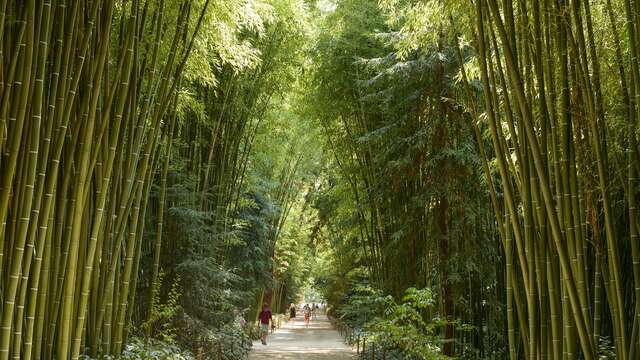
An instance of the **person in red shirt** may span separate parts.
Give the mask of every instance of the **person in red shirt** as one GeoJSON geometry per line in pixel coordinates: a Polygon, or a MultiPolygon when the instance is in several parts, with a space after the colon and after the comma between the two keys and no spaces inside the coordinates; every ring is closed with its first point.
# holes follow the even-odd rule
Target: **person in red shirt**
{"type": "Polygon", "coordinates": [[[269,307],[268,303],[264,303],[263,308],[259,315],[260,323],[261,337],[261,341],[263,345],[267,345],[266,341],[269,331],[269,324],[273,321],[271,309],[269,307]]]}
{"type": "Polygon", "coordinates": [[[308,329],[311,318],[311,309],[308,303],[303,308],[305,325],[308,329]]]}

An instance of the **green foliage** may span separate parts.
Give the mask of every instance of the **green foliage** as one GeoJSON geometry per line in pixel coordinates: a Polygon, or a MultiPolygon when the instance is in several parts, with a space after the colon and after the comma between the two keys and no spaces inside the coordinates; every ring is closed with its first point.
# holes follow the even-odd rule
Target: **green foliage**
{"type": "Polygon", "coordinates": [[[229,360],[246,359],[251,348],[251,339],[244,330],[236,323],[229,323],[217,328],[212,329],[208,327],[202,322],[196,319],[185,316],[177,322],[182,331],[178,334],[179,342],[188,346],[192,351],[196,358],[206,360],[229,360]]]}
{"type": "MultiPolygon", "coordinates": [[[[492,143],[474,135],[473,120],[484,126],[485,114],[474,117],[483,98],[476,48],[473,3],[461,1],[367,0],[311,1],[290,0],[227,0],[216,3],[206,18],[205,29],[189,62],[177,105],[179,126],[170,176],[168,236],[173,244],[162,266],[170,270],[168,277],[183,277],[183,326],[192,332],[194,340],[182,339],[191,349],[217,347],[227,328],[241,308],[250,319],[261,301],[270,301],[277,311],[316,288],[333,307],[333,313],[390,351],[389,358],[438,358],[446,328],[456,327],[454,352],[462,358],[505,358],[508,332],[505,311],[514,304],[505,300],[505,255],[490,204],[488,184],[498,184],[498,203],[504,199],[495,169],[486,176],[481,175],[483,159],[494,168],[492,143]],[[482,159],[478,149],[483,144],[490,156],[482,159]]],[[[603,124],[614,141],[607,143],[611,169],[624,164],[627,112],[615,96],[604,96],[603,103],[611,109],[612,125],[603,124]]],[[[617,56],[608,45],[618,40],[601,30],[596,35],[596,52],[613,65],[617,56]]],[[[625,214],[624,186],[614,180],[614,213],[625,214]]],[[[499,113],[517,105],[505,103],[512,86],[503,84],[495,103],[499,113]]],[[[522,129],[504,137],[505,152],[516,160],[515,148],[522,129]]],[[[534,63],[523,66],[527,90],[538,87],[534,63]]],[[[532,14],[529,3],[521,2],[517,22],[526,21],[532,14]]],[[[595,4],[594,23],[605,24],[604,4],[595,4]]],[[[602,82],[607,94],[620,92],[617,81],[602,82]]],[[[516,49],[526,48],[528,34],[520,34],[516,49]]],[[[603,339],[601,354],[607,357],[611,346],[603,339]]],[[[613,14],[625,11],[620,2],[613,2],[613,14]]],[[[623,29],[625,21],[613,18],[614,24],[623,29]]],[[[512,131],[503,120],[504,134],[512,131]]],[[[542,77],[553,79],[555,69],[542,77]]],[[[497,51],[491,61],[505,56],[497,51]]],[[[587,186],[590,178],[575,185],[587,186]]],[[[521,221],[522,209],[514,210],[521,221]]],[[[252,337],[255,327],[245,329],[252,337]]],[[[509,166],[520,168],[522,160],[509,166]]],[[[521,173],[510,179],[519,182],[521,173]]],[[[167,297],[166,287],[158,292],[167,297]]],[[[621,279],[630,284],[630,275],[621,279]]]]}
{"type": "Polygon", "coordinates": [[[176,316],[182,309],[180,305],[181,290],[180,287],[180,277],[179,275],[174,278],[173,283],[166,297],[166,301],[162,303],[160,297],[160,291],[165,275],[163,271],[159,272],[157,281],[152,289],[150,313],[147,319],[141,324],[141,328],[156,338],[162,341],[172,343],[175,339],[177,330],[174,325],[173,321],[176,316]]]}
{"type": "MultiPolygon", "coordinates": [[[[114,359],[123,360],[195,360],[191,352],[182,349],[172,342],[166,342],[154,339],[145,339],[137,337],[131,337],[125,346],[121,355],[116,357],[110,356],[106,356],[100,357],[100,360],[110,360],[114,359]]],[[[91,360],[89,356],[82,355],[79,359],[87,360],[91,360]]]]}
{"type": "Polygon", "coordinates": [[[425,48],[429,48],[435,45],[444,37],[455,38],[463,34],[468,34],[472,26],[472,19],[469,15],[471,12],[470,3],[457,0],[444,1],[430,0],[423,1],[407,0],[381,0],[380,9],[385,15],[387,23],[392,27],[397,29],[394,33],[390,43],[397,50],[399,58],[405,59],[416,51],[423,52],[425,48]]]}
{"type": "MultiPolygon", "coordinates": [[[[407,289],[401,301],[397,302],[390,296],[385,296],[379,291],[367,286],[356,285],[352,293],[344,304],[337,310],[338,319],[354,330],[350,340],[354,341],[360,338],[366,338],[368,348],[386,352],[388,359],[445,359],[441,353],[442,339],[441,330],[446,322],[433,314],[436,303],[430,289],[419,289],[411,288],[407,289]]],[[[469,327],[458,323],[455,327],[461,331],[468,331],[469,327]]]]}
{"type": "Polygon", "coordinates": [[[149,359],[158,360],[190,360],[194,359],[191,353],[169,343],[154,340],[150,343],[142,339],[136,338],[132,338],[130,342],[126,345],[122,354],[118,359],[125,360],[145,360],[149,359]]]}
{"type": "MultiPolygon", "coordinates": [[[[288,151],[297,151],[303,144],[288,149],[288,142],[303,130],[292,125],[294,111],[288,111],[285,123],[279,115],[276,103],[286,103],[288,87],[299,75],[307,29],[306,3],[298,0],[226,0],[213,2],[204,19],[202,31],[188,60],[175,106],[178,121],[175,129],[167,181],[166,210],[160,266],[164,271],[165,281],[152,288],[146,272],[141,272],[138,295],[142,304],[149,304],[150,311],[133,312],[144,316],[136,320],[141,328],[160,328],[162,323],[180,330],[175,336],[177,343],[191,350],[197,356],[217,359],[218,354],[233,360],[245,358],[250,344],[243,331],[235,327],[236,314],[241,313],[249,320],[262,291],[272,287],[277,276],[281,274],[279,281],[286,284],[284,298],[294,298],[298,291],[297,266],[302,263],[297,256],[285,252],[275,256],[277,234],[289,232],[282,221],[290,211],[291,199],[277,195],[290,184],[290,179],[278,178],[277,171],[289,170],[288,151]],[[268,144],[269,132],[281,127],[283,151],[268,144]],[[179,310],[173,308],[173,294],[169,284],[180,278],[179,310]]],[[[154,185],[151,192],[149,213],[147,237],[155,239],[159,190],[154,185]]],[[[152,252],[142,247],[141,268],[147,269],[153,258],[152,252]]],[[[166,10],[172,15],[178,14],[180,4],[170,1],[166,10]]],[[[200,9],[205,1],[190,2],[191,12],[200,9]]],[[[297,180],[295,170],[290,177],[297,180]]],[[[162,337],[158,330],[153,336],[162,337]]]]}
{"type": "Polygon", "coordinates": [[[438,307],[449,304],[443,318],[458,314],[463,322],[473,324],[473,331],[455,332],[456,353],[477,352],[477,357],[484,357],[488,348],[500,353],[503,342],[504,317],[498,316],[504,309],[501,296],[496,292],[502,273],[496,265],[500,260],[498,234],[493,221],[486,184],[481,175],[481,160],[471,125],[468,104],[474,102],[480,90],[476,81],[469,94],[460,79],[462,66],[475,63],[469,43],[459,45],[457,30],[464,31],[468,25],[466,15],[468,5],[461,2],[363,1],[338,1],[334,10],[327,11],[319,26],[333,30],[318,34],[311,55],[314,61],[310,111],[322,126],[325,149],[331,153],[323,169],[323,177],[309,197],[319,214],[315,234],[327,244],[317,280],[324,287],[325,297],[340,311],[358,283],[364,281],[399,300],[408,288],[439,288],[438,307]],[[449,14],[460,24],[458,28],[451,28],[449,14]]]}
{"type": "Polygon", "coordinates": [[[440,339],[437,335],[437,330],[443,325],[438,321],[425,321],[421,312],[435,305],[429,290],[417,290],[410,287],[401,305],[390,300],[385,310],[384,317],[370,321],[365,326],[365,333],[370,336],[370,341],[382,348],[389,349],[393,353],[402,353],[404,357],[420,359],[442,359],[441,350],[439,343],[440,339]]]}

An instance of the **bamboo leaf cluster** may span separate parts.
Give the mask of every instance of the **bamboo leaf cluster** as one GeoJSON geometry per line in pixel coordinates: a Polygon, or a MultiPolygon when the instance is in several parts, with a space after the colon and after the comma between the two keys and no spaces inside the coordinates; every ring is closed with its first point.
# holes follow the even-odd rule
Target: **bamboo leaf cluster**
{"type": "Polygon", "coordinates": [[[439,22],[428,28],[436,32],[435,41],[422,44],[419,49],[401,50],[398,41],[414,30],[415,22],[402,29],[405,16],[398,20],[391,19],[389,7],[373,2],[341,1],[334,13],[327,14],[326,25],[340,30],[318,36],[314,83],[316,113],[323,128],[325,146],[331,154],[330,177],[317,192],[316,204],[321,214],[323,235],[338,247],[335,256],[339,269],[327,277],[332,286],[328,287],[326,297],[338,303],[349,303],[349,295],[358,282],[365,281],[393,297],[401,297],[409,287],[432,288],[438,304],[426,316],[442,317],[442,352],[447,356],[477,352],[480,357],[495,351],[501,342],[495,338],[501,335],[500,298],[495,289],[501,287],[500,244],[489,204],[489,194],[480,178],[480,157],[464,103],[464,87],[456,79],[464,61],[472,56],[472,48],[463,47],[464,60],[459,58],[453,31],[439,22]],[[453,326],[456,319],[476,325],[476,332],[457,332],[453,326]],[[491,311],[484,307],[483,302],[491,302],[491,311]]]}

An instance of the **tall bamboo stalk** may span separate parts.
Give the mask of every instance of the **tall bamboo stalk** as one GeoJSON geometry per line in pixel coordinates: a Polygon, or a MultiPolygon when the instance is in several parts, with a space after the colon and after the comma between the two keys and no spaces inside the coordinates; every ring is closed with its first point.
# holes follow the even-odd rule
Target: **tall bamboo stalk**
{"type": "Polygon", "coordinates": [[[0,53],[12,55],[0,62],[3,81],[0,92],[0,146],[2,153],[0,164],[0,257],[2,305],[2,328],[0,332],[0,359],[19,358],[78,358],[84,351],[83,344],[92,348],[94,355],[119,352],[126,335],[123,331],[128,318],[130,283],[135,284],[138,255],[143,233],[136,224],[143,221],[146,212],[138,210],[148,195],[164,117],[170,102],[178,92],[178,83],[208,7],[208,1],[190,15],[191,1],[187,0],[177,9],[175,3],[170,4],[180,15],[174,29],[168,26],[164,4],[129,2],[119,8],[115,0],[91,1],[46,0],[42,2],[30,1],[11,4],[3,0],[0,5],[0,40],[0,53]],[[114,288],[113,294],[104,298],[115,300],[115,307],[102,318],[104,301],[97,301],[97,294],[110,287],[114,288]],[[175,35],[169,48],[174,50],[170,56],[162,57],[163,32],[175,35]],[[120,247],[125,234],[127,254],[122,257],[120,247]],[[105,340],[114,347],[99,349],[95,346],[105,340]],[[149,6],[156,15],[152,20],[145,15],[149,6]],[[124,155],[117,150],[121,143],[130,151],[124,155]],[[110,319],[116,319],[117,327],[111,328],[110,319]],[[161,73],[155,71],[158,61],[163,69],[161,73]],[[104,264],[116,264],[113,272],[104,264]],[[6,46],[15,47],[15,51],[7,51],[6,46]]]}
{"type": "MultiPolygon", "coordinates": [[[[534,281],[523,271],[517,282],[527,295],[527,324],[529,335],[527,357],[556,359],[560,357],[594,359],[598,354],[602,332],[602,299],[606,297],[611,317],[605,331],[613,338],[617,357],[623,359],[632,358],[636,339],[628,333],[631,328],[623,315],[625,304],[637,303],[638,294],[629,299],[622,289],[624,274],[622,269],[620,233],[612,205],[614,179],[608,171],[608,112],[604,102],[603,85],[592,8],[589,3],[577,0],[553,2],[545,1],[523,2],[487,0],[476,2],[476,39],[483,78],[486,112],[489,118],[504,118],[509,125],[510,137],[498,129],[491,132],[496,159],[511,155],[499,144],[511,144],[517,156],[516,163],[525,169],[518,174],[509,168],[501,172],[503,191],[507,193],[511,181],[516,182],[518,191],[513,199],[523,213],[512,206],[507,210],[537,234],[525,236],[524,243],[516,244],[526,249],[526,261],[532,273],[546,272],[546,285],[542,278],[534,281]],[[503,107],[490,106],[492,96],[514,97],[515,104],[504,103],[503,107]],[[501,62],[506,63],[505,82],[483,75],[496,67],[501,79],[501,62]],[[487,33],[497,32],[497,40],[487,45],[484,39],[487,33]],[[596,205],[589,200],[594,194],[602,201],[596,205]],[[604,224],[603,242],[600,242],[600,222],[604,224]],[[534,217],[526,209],[534,203],[534,217]],[[528,297],[533,293],[541,293],[536,300],[528,297]],[[601,291],[601,281],[605,286],[605,293],[601,291]],[[534,32],[528,31],[531,21],[534,32]],[[586,223],[593,224],[589,232],[586,223]]],[[[624,187],[628,205],[630,249],[635,260],[637,252],[637,233],[635,151],[637,144],[634,116],[625,110],[628,117],[627,169],[624,187]]],[[[623,95],[628,81],[623,62],[618,60],[623,95]]],[[[608,1],[607,11],[618,45],[616,25],[611,5],[608,1]]],[[[616,55],[619,60],[621,52],[617,44],[616,55]]],[[[629,2],[628,13],[636,5],[629,2]]],[[[520,356],[511,351],[511,359],[520,356]]]]}

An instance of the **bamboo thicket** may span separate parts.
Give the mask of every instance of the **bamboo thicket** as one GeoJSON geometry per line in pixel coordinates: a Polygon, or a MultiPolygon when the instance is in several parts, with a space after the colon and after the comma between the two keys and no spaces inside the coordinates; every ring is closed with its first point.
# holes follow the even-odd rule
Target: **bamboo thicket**
{"type": "Polygon", "coordinates": [[[0,333],[0,359],[19,358],[76,358],[87,351],[94,355],[119,353],[127,335],[127,314],[136,280],[137,253],[142,236],[142,219],[151,176],[161,159],[156,155],[161,134],[169,129],[167,112],[208,4],[189,1],[177,3],[104,0],[100,1],[62,0],[2,1],[0,14],[0,78],[0,120],[0,221],[0,286],[2,323],[0,333]]]}
{"type": "MultiPolygon", "coordinates": [[[[475,2],[476,38],[486,115],[500,180],[503,204],[494,203],[497,221],[507,229],[501,233],[506,257],[513,260],[513,267],[507,266],[507,280],[515,297],[508,296],[508,310],[515,305],[517,313],[509,312],[509,351],[511,358],[596,359],[609,341],[618,359],[634,359],[639,354],[638,321],[640,272],[639,268],[637,204],[638,200],[637,179],[638,59],[637,54],[639,1],[624,0],[621,13],[609,2],[596,8],[590,1],[512,1],[483,0],[475,2]],[[605,71],[599,60],[605,54],[593,29],[597,25],[611,27],[615,71],[605,71]],[[626,161],[618,162],[620,141],[612,136],[616,118],[624,121],[626,161]],[[605,96],[612,85],[623,103],[608,102],[605,96]],[[621,40],[629,45],[628,56],[621,49],[621,40]],[[620,22],[626,23],[626,33],[620,31],[620,22]]],[[[486,166],[485,175],[492,176],[486,166]]]]}

